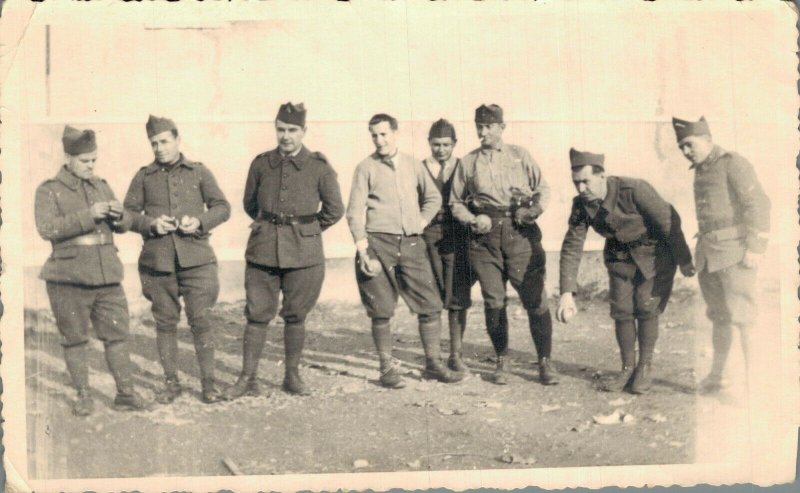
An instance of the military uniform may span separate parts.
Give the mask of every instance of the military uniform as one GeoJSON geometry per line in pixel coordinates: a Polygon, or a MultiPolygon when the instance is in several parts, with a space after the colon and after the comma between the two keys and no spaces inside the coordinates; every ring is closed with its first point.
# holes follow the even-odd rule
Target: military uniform
{"type": "MultiPolygon", "coordinates": [[[[113,242],[113,233],[121,233],[131,226],[130,215],[124,214],[117,220],[94,218],[91,208],[96,202],[107,202],[116,200],[113,192],[105,180],[94,176],[88,179],[81,179],[63,166],[55,177],[44,182],[37,188],[35,196],[35,217],[37,229],[42,238],[52,243],[52,253],[43,266],[39,277],[45,281],[49,300],[62,340],[68,371],[79,395],[79,401],[73,411],[80,415],[90,414],[92,408],[86,354],[90,326],[104,344],[107,362],[118,388],[117,405],[132,400],[140,400],[133,389],[127,340],[129,333],[129,317],[127,300],[121,285],[124,271],[113,242]]],[[[67,126],[64,137],[64,146],[67,153],[75,156],[96,150],[92,131],[80,132],[67,126]]]]}
{"type": "MultiPolygon", "coordinates": [[[[740,328],[746,362],[749,362],[749,328],[753,325],[757,311],[755,296],[757,269],[744,265],[743,260],[747,252],[760,255],[766,251],[767,244],[766,235],[770,228],[770,199],[765,193],[750,162],[738,154],[715,145],[704,161],[690,167],[695,173],[693,185],[698,226],[696,251],[698,278],[702,294],[707,306],[707,315],[713,324],[713,336],[714,356],[710,373],[703,383],[706,390],[718,390],[732,341],[732,325],[740,328]]],[[[711,136],[705,117],[696,122],[672,118],[679,146],[687,136],[711,136]]]]}
{"type": "MultiPolygon", "coordinates": [[[[285,370],[284,390],[301,395],[307,393],[298,371],[305,338],[305,318],[318,300],[325,272],[325,262],[321,233],[343,217],[344,209],[336,173],[323,154],[301,147],[291,155],[283,155],[278,148],[258,155],[251,163],[244,191],[244,210],[254,220],[245,254],[246,261],[245,282],[247,301],[245,311],[248,325],[245,330],[243,349],[243,368],[238,383],[226,392],[225,397],[236,398],[247,392],[257,393],[256,372],[266,336],[267,325],[278,314],[279,296],[283,291],[283,302],[280,313],[284,321],[285,370]]],[[[305,108],[288,103],[280,108],[277,121],[305,127],[305,108]]]]}
{"type": "MultiPolygon", "coordinates": [[[[609,278],[609,299],[611,307],[611,316],[616,322],[617,339],[620,345],[623,373],[613,390],[621,390],[627,386],[630,378],[634,376],[636,335],[638,330],[640,353],[638,374],[649,371],[658,332],[658,317],[664,310],[670,297],[677,265],[691,265],[691,254],[681,229],[680,218],[674,208],[662,198],[648,182],[635,178],[608,176],[606,196],[601,200],[587,202],[579,196],[574,198],[568,224],[568,229],[561,247],[560,262],[560,293],[575,293],[577,289],[577,275],[587,232],[590,227],[606,239],[603,255],[609,278]]],[[[603,165],[603,156],[585,153],[598,158],[590,163],[574,166],[577,151],[571,150],[573,169],[588,165],[603,165]]],[[[645,391],[648,386],[648,375],[641,375],[634,390],[645,391]]]]}
{"type": "MultiPolygon", "coordinates": [[[[155,161],[141,168],[133,178],[124,202],[124,208],[132,214],[132,230],[142,235],[144,242],[139,259],[139,270],[143,294],[152,304],[152,312],[156,323],[157,341],[161,362],[169,385],[177,387],[177,327],[180,317],[180,298],[183,297],[188,321],[193,334],[206,400],[213,400],[214,364],[214,344],[210,312],[216,302],[219,291],[217,260],[209,241],[210,231],[230,217],[230,206],[210,170],[201,163],[189,160],[181,154],[177,162],[167,165],[155,161]],[[178,230],[170,234],[160,235],[153,229],[153,221],[162,214],[179,220],[184,216],[198,218],[201,225],[197,232],[187,235],[178,230]]],[[[153,136],[175,126],[169,120],[152,118],[148,123],[148,135],[153,136]]]]}
{"type": "MultiPolygon", "coordinates": [[[[545,253],[541,244],[541,232],[534,220],[546,209],[551,191],[538,166],[525,148],[501,143],[494,147],[482,147],[474,150],[464,157],[453,178],[450,205],[454,217],[465,225],[473,224],[479,214],[491,217],[491,230],[484,234],[472,233],[469,246],[470,265],[480,284],[484,302],[487,329],[498,357],[495,378],[496,383],[505,383],[504,359],[508,350],[508,329],[506,283],[510,280],[528,314],[530,331],[538,354],[541,381],[548,384],[557,382],[550,371],[549,362],[551,351],[552,325],[545,289],[545,253]],[[529,197],[536,195],[537,199],[531,206],[517,209],[512,204],[518,195],[529,197]],[[523,223],[517,215],[523,208],[527,218],[523,223]]],[[[502,110],[495,105],[479,107],[476,111],[476,123],[502,123],[502,110]]]]}

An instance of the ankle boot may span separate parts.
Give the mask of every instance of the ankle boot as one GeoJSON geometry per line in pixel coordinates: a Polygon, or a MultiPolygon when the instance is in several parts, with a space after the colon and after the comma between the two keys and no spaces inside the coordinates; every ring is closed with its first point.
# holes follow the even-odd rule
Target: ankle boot
{"type": "Polygon", "coordinates": [[[448,368],[456,372],[463,373],[467,373],[469,369],[462,360],[462,347],[463,335],[466,324],[466,310],[449,310],[448,316],[450,339],[450,355],[448,359],[448,368]]]}
{"type": "Polygon", "coordinates": [[[421,318],[419,322],[419,331],[426,359],[426,365],[423,374],[423,378],[436,380],[446,383],[453,383],[463,380],[464,376],[462,373],[453,372],[447,369],[441,362],[441,321],[438,315],[424,319],[421,318]]]}
{"type": "Polygon", "coordinates": [[[559,382],[551,365],[550,359],[546,357],[538,359],[538,363],[539,379],[542,384],[547,386],[550,385],[555,385],[559,382]]]}
{"type": "Polygon", "coordinates": [[[257,369],[266,339],[267,334],[266,327],[257,327],[249,323],[245,329],[243,340],[243,363],[242,370],[235,384],[227,388],[221,395],[222,399],[227,400],[233,400],[245,395],[256,396],[260,393],[257,381],[257,369]]]}
{"type": "Polygon", "coordinates": [[[205,403],[214,403],[220,401],[220,393],[216,386],[215,373],[215,353],[214,334],[211,329],[199,330],[194,329],[194,344],[200,372],[201,386],[202,391],[201,400],[205,403]]]}
{"type": "Polygon", "coordinates": [[[490,379],[494,384],[499,385],[506,385],[508,382],[508,377],[506,369],[506,361],[505,356],[498,355],[496,358],[496,366],[495,370],[490,379]]]}
{"type": "Polygon", "coordinates": [[[558,379],[550,363],[550,357],[552,345],[552,321],[550,312],[547,310],[542,313],[538,313],[534,310],[528,310],[529,329],[537,353],[538,359],[539,381],[544,385],[553,385],[558,384],[558,379]]]}
{"type": "Polygon", "coordinates": [[[108,367],[116,383],[117,390],[117,394],[114,401],[114,408],[119,411],[126,410],[145,410],[147,407],[147,403],[134,389],[131,377],[131,365],[128,347],[125,341],[105,343],[105,355],[108,367]]]}
{"type": "Polygon", "coordinates": [[[283,383],[283,390],[291,394],[305,396],[310,394],[301,377],[299,371],[299,365],[304,345],[305,333],[305,326],[301,323],[286,323],[284,329],[285,367],[285,377],[283,383]]]}
{"type": "Polygon", "coordinates": [[[161,404],[167,404],[171,403],[181,395],[183,389],[176,374],[175,376],[165,378],[165,387],[156,393],[155,401],[161,404]]]}
{"type": "Polygon", "coordinates": [[[87,387],[77,388],[77,398],[72,407],[72,414],[79,417],[85,417],[91,415],[94,410],[94,402],[90,394],[90,389],[87,387]]]}
{"type": "Polygon", "coordinates": [[[391,389],[400,389],[406,387],[399,369],[392,356],[393,343],[391,333],[391,328],[389,319],[381,318],[373,318],[371,322],[371,330],[373,339],[379,359],[380,364],[379,375],[379,380],[382,386],[391,389]]]}

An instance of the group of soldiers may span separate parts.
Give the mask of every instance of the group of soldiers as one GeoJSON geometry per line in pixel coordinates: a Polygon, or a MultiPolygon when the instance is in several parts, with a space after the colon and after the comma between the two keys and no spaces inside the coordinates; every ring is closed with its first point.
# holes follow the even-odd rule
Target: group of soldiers
{"type": "MultiPolygon", "coordinates": [[[[257,370],[270,324],[277,315],[284,319],[285,391],[299,396],[310,393],[298,370],[305,339],[305,319],[318,300],[325,272],[321,233],[345,216],[356,246],[355,273],[361,300],[367,312],[379,361],[379,384],[396,390],[405,384],[394,354],[390,322],[399,296],[417,316],[425,361],[424,378],[454,384],[470,372],[461,354],[472,285],[478,281],[484,302],[485,325],[497,358],[490,382],[506,385],[509,328],[507,282],[516,290],[527,315],[538,362],[538,380],[545,386],[559,383],[551,359],[553,327],[545,289],[545,254],[537,220],[549,205],[550,189],[537,163],[525,148],[503,142],[504,114],[498,105],[481,105],[475,112],[475,125],[481,146],[460,159],[453,156],[457,140],[454,126],[444,118],[431,125],[428,138],[432,156],[421,162],[397,149],[398,121],[388,114],[375,114],[367,124],[376,151],[357,164],[346,209],[335,171],[323,154],[305,148],[306,110],[302,104],[282,104],[274,121],[278,147],[255,157],[247,173],[243,209],[253,220],[246,250],[246,299],[242,370],[236,382],[220,391],[215,376],[215,324],[211,313],[219,292],[217,260],[208,240],[212,230],[230,217],[230,206],[209,168],[180,153],[181,139],[173,120],[150,116],[145,129],[156,159],[136,172],[122,204],[108,185],[94,173],[97,151],[94,131],[66,127],[62,139],[66,162],[56,176],[37,188],[35,210],[37,230],[54,248],[41,273],[62,340],[67,369],[78,394],[72,412],[83,417],[93,412],[86,353],[90,326],[104,344],[106,360],[117,385],[115,409],[145,409],[150,406],[134,389],[127,341],[129,322],[127,302],[121,284],[123,270],[112,235],[133,230],[144,238],[138,265],[143,294],[152,304],[158,352],[166,383],[156,396],[158,403],[170,403],[183,393],[177,362],[177,329],[182,297],[198,360],[203,403],[259,394],[257,370]],[[445,364],[441,354],[441,310],[447,309],[451,352],[445,364]]],[[[667,305],[677,269],[687,276],[697,273],[713,327],[714,358],[710,373],[699,385],[703,392],[719,392],[734,327],[739,328],[747,362],[749,329],[753,322],[756,269],[766,248],[770,204],[749,161],[714,144],[706,119],[693,122],[674,118],[673,123],[679,148],[692,164],[699,231],[694,264],[676,210],[643,179],[606,175],[604,155],[570,149],[569,162],[576,191],[560,256],[560,297],[555,317],[566,324],[576,313],[577,272],[589,226],[606,239],[603,257],[609,274],[609,299],[622,361],[620,374],[603,384],[603,390],[646,393],[652,385],[651,367],[661,314],[667,305]]]]}

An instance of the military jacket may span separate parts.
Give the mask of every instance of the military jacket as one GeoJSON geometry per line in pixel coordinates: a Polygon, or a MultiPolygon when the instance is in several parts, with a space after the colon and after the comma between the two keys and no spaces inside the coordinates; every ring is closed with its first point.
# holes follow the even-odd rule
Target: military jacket
{"type": "Polygon", "coordinates": [[[702,163],[690,167],[695,170],[694,185],[695,203],[699,230],[696,251],[698,271],[706,268],[713,272],[738,263],[742,260],[747,250],[762,254],[766,249],[765,233],[770,229],[770,200],[764,192],[755,174],[752,164],[738,154],[715,146],[708,158],[702,163]]]}
{"type": "Polygon", "coordinates": [[[253,220],[245,255],[247,261],[260,265],[284,268],[297,268],[317,265],[324,262],[324,256],[321,233],[341,219],[345,212],[336,173],[323,155],[302,147],[296,155],[283,157],[276,148],[259,155],[251,163],[245,187],[243,203],[245,211],[253,220]],[[316,220],[307,223],[281,224],[265,220],[262,216],[264,212],[287,216],[316,216],[316,220]]]}
{"type": "Polygon", "coordinates": [[[141,168],[133,178],[124,202],[124,208],[132,214],[132,229],[142,235],[144,242],[138,265],[162,272],[174,272],[177,266],[188,268],[215,262],[216,258],[209,241],[210,231],[230,218],[230,205],[218,185],[211,171],[201,163],[192,161],[182,155],[176,164],[168,166],[155,162],[141,168]],[[194,235],[186,235],[178,231],[159,237],[151,227],[152,222],[163,214],[180,220],[184,215],[199,218],[201,226],[194,235]]]}
{"type": "Polygon", "coordinates": [[[608,270],[635,271],[637,267],[645,278],[651,278],[662,268],[688,264],[691,260],[691,253],[682,232],[680,218],[674,208],[662,198],[648,182],[635,178],[608,176],[607,181],[607,194],[601,203],[589,203],[577,196],[573,201],[566,235],[562,244],[560,259],[560,293],[577,292],[577,276],[587,231],[589,226],[606,239],[604,251],[604,260],[608,270]]]}
{"type": "Polygon", "coordinates": [[[44,182],[37,188],[35,198],[35,220],[37,229],[41,237],[52,242],[53,250],[40,272],[40,278],[46,281],[91,286],[99,286],[120,283],[123,278],[123,267],[118,257],[116,245],[110,244],[84,245],[70,244],[70,240],[86,235],[103,235],[111,237],[112,232],[123,232],[131,226],[131,215],[127,213],[115,224],[108,220],[98,221],[93,218],[90,208],[94,203],[115,200],[115,195],[105,180],[95,177],[89,180],[82,180],[63,167],[55,177],[44,182]]]}

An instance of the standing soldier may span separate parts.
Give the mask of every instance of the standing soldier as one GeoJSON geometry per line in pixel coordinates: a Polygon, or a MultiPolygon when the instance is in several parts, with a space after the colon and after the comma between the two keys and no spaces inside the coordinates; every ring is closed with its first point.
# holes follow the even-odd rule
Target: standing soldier
{"type": "Polygon", "coordinates": [[[651,386],[650,369],[658,333],[658,317],[664,310],[671,294],[677,264],[685,276],[694,276],[691,253],[683,235],[679,216],[672,206],[661,198],[649,183],[639,179],[605,175],[604,155],[570,150],[572,178],[579,195],[574,198],[560,257],[560,300],[556,318],[566,323],[576,311],[573,295],[577,290],[577,276],[588,227],[605,237],[604,260],[609,276],[609,296],[622,363],[622,371],[615,380],[603,383],[603,390],[620,392],[627,389],[636,394],[645,393],[651,386]],[[639,362],[635,363],[635,349],[638,334],[639,362]]]}
{"type": "Polygon", "coordinates": [[[425,230],[423,236],[426,244],[434,275],[445,307],[448,311],[448,318],[450,337],[450,356],[448,360],[448,366],[451,370],[464,373],[469,370],[462,360],[462,339],[466,327],[467,309],[471,306],[470,293],[472,284],[468,256],[469,230],[453,218],[448,202],[454,173],[461,160],[452,155],[457,140],[454,126],[448,121],[441,118],[430,127],[428,139],[432,156],[422,161],[443,198],[443,206],[425,230]]]}
{"type": "Polygon", "coordinates": [[[113,242],[113,232],[121,233],[130,227],[131,220],[106,182],[93,173],[98,154],[93,130],[81,131],[66,125],[62,139],[66,162],[54,178],[46,181],[37,188],[35,199],[35,217],[37,229],[41,236],[52,243],[53,252],[43,267],[39,277],[45,281],[49,300],[60,333],[68,372],[77,391],[77,399],[72,410],[76,416],[89,416],[95,408],[90,394],[87,355],[88,331],[91,325],[98,338],[103,341],[106,361],[117,386],[117,394],[114,400],[114,408],[132,410],[145,409],[145,401],[135,392],[131,379],[131,365],[127,340],[129,329],[128,303],[122,287],[123,269],[113,242]]]}
{"type": "Polygon", "coordinates": [[[530,331],[537,351],[540,383],[547,385],[559,383],[550,364],[552,330],[552,323],[544,285],[545,273],[545,253],[541,245],[541,232],[535,220],[544,212],[549,200],[550,190],[538,166],[527,150],[519,146],[504,144],[501,137],[505,127],[502,110],[498,105],[480,106],[475,113],[475,125],[482,145],[464,157],[454,176],[450,201],[451,209],[455,218],[472,229],[469,253],[471,266],[480,284],[484,300],[486,327],[497,356],[496,369],[491,379],[495,384],[507,384],[506,359],[508,348],[508,328],[506,282],[510,280],[528,314],[530,331]]]}
{"type": "Polygon", "coordinates": [[[460,381],[465,375],[449,371],[440,361],[441,314],[442,304],[426,253],[425,243],[420,235],[441,207],[441,197],[422,163],[398,151],[396,144],[398,125],[396,119],[386,114],[376,114],[369,120],[369,129],[376,151],[359,163],[354,174],[346,216],[357,248],[356,275],[361,299],[371,320],[373,338],[380,361],[380,383],[387,388],[400,388],[404,386],[400,373],[392,357],[392,339],[390,323],[399,294],[419,319],[419,331],[426,359],[424,377],[450,383],[460,381]]]}
{"type": "Polygon", "coordinates": [[[700,390],[709,393],[721,390],[723,372],[732,341],[732,326],[738,327],[749,378],[750,354],[750,330],[756,313],[755,296],[757,270],[767,246],[767,235],[770,225],[770,201],[761,186],[751,163],[737,153],[725,150],[714,144],[705,118],[701,117],[699,121],[694,122],[672,118],[679,149],[692,164],[690,168],[695,170],[694,189],[698,229],[696,252],[700,288],[707,306],[707,315],[713,323],[712,341],[714,353],[711,371],[700,384],[700,390]]]}
{"type": "Polygon", "coordinates": [[[324,277],[325,267],[321,233],[342,218],[344,211],[336,173],[322,153],[309,151],[302,143],[306,129],[306,111],[303,104],[286,103],[279,108],[275,123],[278,147],[257,156],[251,163],[244,194],[244,210],[254,220],[245,255],[246,259],[245,283],[247,298],[245,313],[247,320],[243,344],[243,367],[237,382],[223,393],[225,399],[234,399],[247,394],[258,395],[256,375],[258,364],[266,338],[268,325],[278,312],[279,296],[284,293],[280,315],[284,320],[285,376],[282,389],[292,394],[308,395],[298,369],[305,338],[304,320],[318,299],[324,277]]]}
{"type": "Polygon", "coordinates": [[[177,373],[177,328],[181,307],[179,298],[183,297],[187,316],[192,332],[200,371],[203,402],[210,403],[220,400],[214,381],[215,360],[214,336],[210,312],[216,302],[219,290],[217,261],[209,242],[210,231],[230,217],[230,207],[210,170],[201,163],[188,160],[180,151],[180,138],[175,124],[167,118],[158,118],[151,115],[145,128],[156,160],[141,168],[134,176],[123,205],[133,216],[132,229],[142,235],[144,243],[139,260],[139,270],[143,294],[151,303],[156,326],[156,339],[160,360],[165,372],[166,386],[156,399],[162,403],[170,403],[182,392],[177,373]]]}

